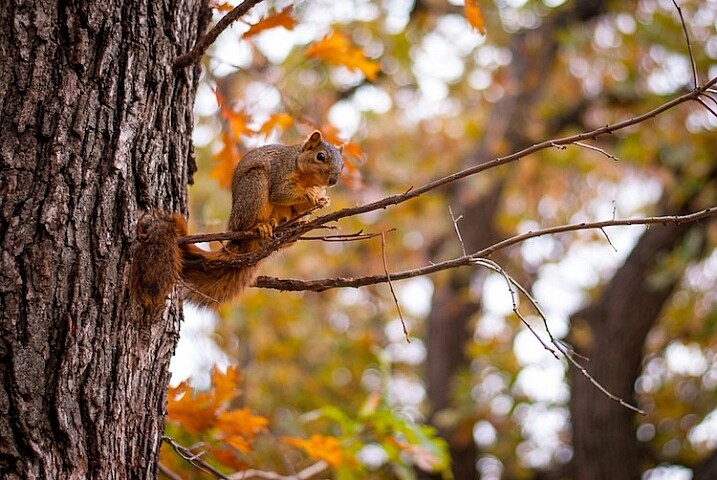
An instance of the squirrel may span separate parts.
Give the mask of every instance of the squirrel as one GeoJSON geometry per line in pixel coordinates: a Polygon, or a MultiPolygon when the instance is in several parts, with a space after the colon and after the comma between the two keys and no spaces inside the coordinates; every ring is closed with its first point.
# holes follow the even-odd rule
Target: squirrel
{"type": "Polygon", "coordinates": [[[156,308],[164,303],[164,298],[180,278],[185,285],[184,298],[191,303],[205,307],[215,308],[236,296],[254,281],[258,266],[237,267],[230,262],[236,255],[258,250],[266,240],[272,237],[274,228],[284,222],[317,206],[327,206],[329,202],[325,189],[337,183],[343,168],[342,150],[326,142],[319,131],[314,131],[303,144],[289,145],[268,145],[249,150],[235,168],[232,181],[232,206],[228,224],[229,231],[257,231],[259,239],[229,241],[218,251],[205,251],[193,244],[178,244],[176,238],[187,235],[187,222],[178,214],[152,215],[145,221],[138,222],[138,236],[139,246],[135,251],[135,264],[140,264],[132,273],[132,286],[140,302],[147,308],[156,308]],[[165,252],[160,255],[152,252],[165,252]]]}

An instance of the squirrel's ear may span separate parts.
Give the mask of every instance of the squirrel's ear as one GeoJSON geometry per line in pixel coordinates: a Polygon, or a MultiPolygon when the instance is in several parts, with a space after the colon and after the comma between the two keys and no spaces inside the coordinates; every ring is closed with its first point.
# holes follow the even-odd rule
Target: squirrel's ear
{"type": "Polygon", "coordinates": [[[308,151],[317,148],[322,142],[322,136],[320,132],[316,129],[309,137],[303,146],[303,150],[308,151]]]}
{"type": "Polygon", "coordinates": [[[338,147],[339,153],[343,154],[344,146],[343,144],[338,147]]]}

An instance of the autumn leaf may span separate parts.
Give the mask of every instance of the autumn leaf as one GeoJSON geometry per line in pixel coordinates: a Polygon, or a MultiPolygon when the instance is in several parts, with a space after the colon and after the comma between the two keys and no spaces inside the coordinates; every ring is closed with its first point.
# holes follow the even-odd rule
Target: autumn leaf
{"type": "Polygon", "coordinates": [[[289,445],[294,446],[303,450],[314,460],[323,460],[333,466],[339,466],[343,464],[343,456],[340,445],[339,440],[335,437],[319,435],[312,435],[309,439],[305,439],[293,437],[282,437],[281,441],[289,445]]]}
{"type": "Polygon", "coordinates": [[[255,437],[257,433],[265,431],[269,421],[264,417],[252,413],[247,407],[222,413],[218,417],[216,427],[223,433],[230,435],[239,435],[251,439],[255,437]]]}
{"type": "Polygon", "coordinates": [[[227,13],[232,11],[235,7],[229,3],[227,2],[222,2],[214,1],[209,3],[209,8],[214,9],[219,12],[222,13],[227,13]]]}
{"type": "Polygon", "coordinates": [[[241,157],[239,150],[231,135],[226,132],[222,132],[221,139],[223,145],[219,152],[213,158],[215,165],[209,173],[209,176],[219,182],[221,188],[227,188],[231,185],[234,170],[241,157]]]}
{"type": "Polygon", "coordinates": [[[258,34],[263,31],[281,26],[288,30],[292,30],[296,24],[296,20],[292,15],[292,10],[293,6],[289,6],[280,12],[261,20],[257,23],[250,26],[250,29],[243,34],[243,38],[245,39],[258,34]]]}
{"type": "Polygon", "coordinates": [[[215,426],[217,419],[217,412],[239,394],[238,386],[239,378],[238,370],[234,367],[229,367],[224,374],[215,367],[212,372],[212,380],[213,388],[206,392],[197,392],[185,382],[180,383],[177,387],[169,387],[168,392],[168,419],[181,424],[189,431],[195,433],[203,433],[215,426]]]}
{"type": "Polygon", "coordinates": [[[321,59],[332,65],[343,66],[353,71],[357,70],[361,71],[368,80],[373,81],[381,67],[375,62],[371,61],[366,58],[362,49],[351,46],[348,37],[342,34],[336,32],[332,32],[321,40],[313,43],[307,49],[305,54],[309,57],[313,57],[321,59]]]}
{"type": "Polygon", "coordinates": [[[238,396],[241,392],[238,386],[241,379],[239,371],[237,367],[231,365],[227,367],[226,371],[222,373],[218,368],[214,367],[211,374],[211,379],[213,387],[215,402],[220,405],[229,402],[238,396]]]}
{"type": "Polygon", "coordinates": [[[272,114],[267,121],[262,125],[259,131],[266,136],[269,136],[274,129],[285,130],[291,126],[294,121],[292,116],[286,113],[272,114]]]}
{"type": "Polygon", "coordinates": [[[220,111],[221,117],[225,120],[229,127],[229,131],[236,142],[240,140],[241,136],[247,133],[252,133],[248,127],[249,121],[248,115],[242,111],[234,111],[226,102],[223,96],[218,89],[215,89],[215,94],[220,111]]]}
{"type": "Polygon", "coordinates": [[[486,28],[485,30],[484,20],[481,9],[478,5],[477,0],[465,0],[465,15],[467,20],[471,25],[474,28],[482,35],[486,35],[486,28]]]}

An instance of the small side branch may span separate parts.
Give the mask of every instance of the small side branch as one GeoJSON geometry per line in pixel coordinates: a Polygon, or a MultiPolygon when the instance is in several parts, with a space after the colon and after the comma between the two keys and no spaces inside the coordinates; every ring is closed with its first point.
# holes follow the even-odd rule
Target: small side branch
{"type": "Polygon", "coordinates": [[[198,63],[206,51],[216,40],[218,36],[240,17],[247,13],[249,10],[263,0],[245,0],[227,14],[211,29],[201,38],[192,50],[176,58],[172,67],[176,71],[191,65],[198,63]]]}

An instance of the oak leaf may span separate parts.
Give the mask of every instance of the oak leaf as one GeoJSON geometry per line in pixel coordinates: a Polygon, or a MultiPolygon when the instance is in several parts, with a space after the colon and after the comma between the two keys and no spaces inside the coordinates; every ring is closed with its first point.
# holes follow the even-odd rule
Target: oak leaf
{"type": "Polygon", "coordinates": [[[233,174],[236,164],[241,160],[241,154],[233,138],[228,132],[224,131],[221,135],[222,147],[218,153],[213,158],[215,165],[209,173],[210,178],[216,179],[222,188],[229,188],[232,182],[233,174]]]}

